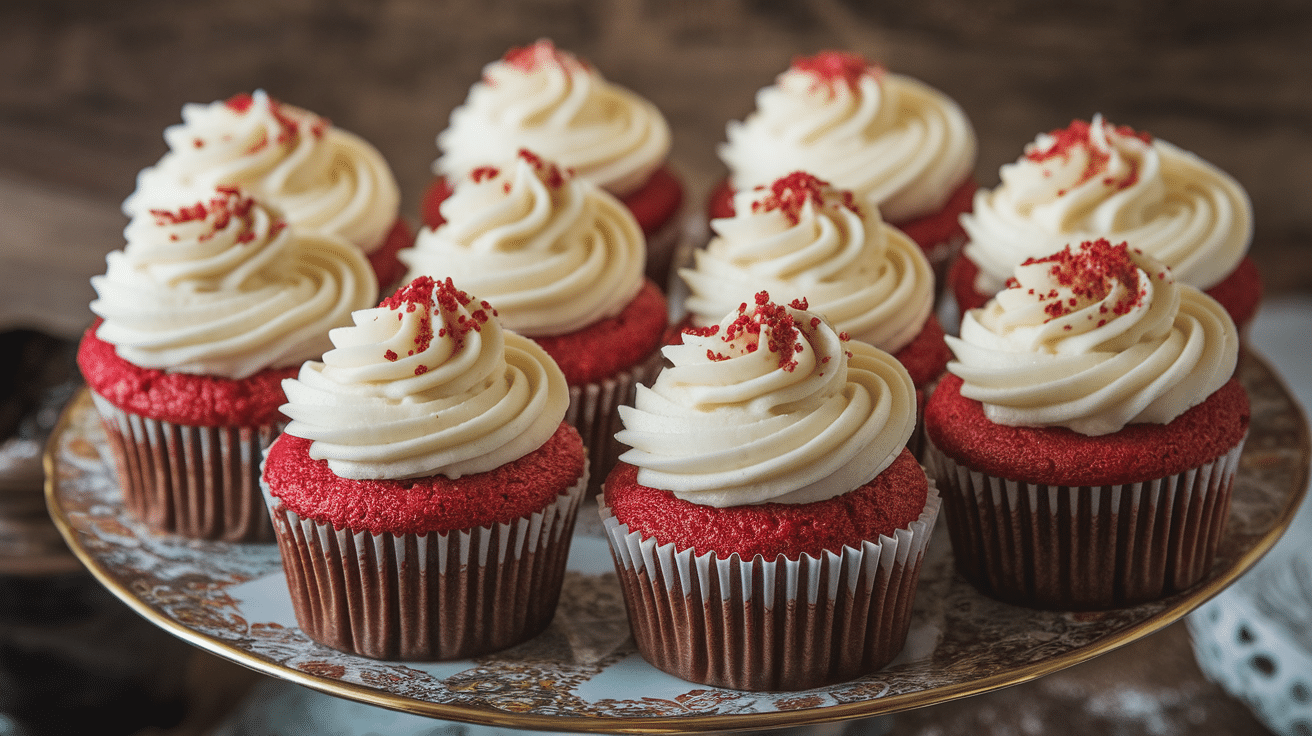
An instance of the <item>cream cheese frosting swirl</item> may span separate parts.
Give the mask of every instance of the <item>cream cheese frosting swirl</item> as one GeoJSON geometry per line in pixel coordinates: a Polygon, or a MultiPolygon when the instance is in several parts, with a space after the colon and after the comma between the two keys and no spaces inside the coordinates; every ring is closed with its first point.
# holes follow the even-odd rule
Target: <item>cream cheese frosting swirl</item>
{"type": "Polygon", "coordinates": [[[491,470],[523,457],[545,444],[563,420],[569,400],[565,378],[553,360],[531,340],[502,329],[491,306],[457,289],[450,278],[440,283],[420,276],[375,308],[354,312],[354,325],[331,331],[334,347],[319,361],[306,362],[297,377],[283,382],[288,401],[281,409],[291,420],[285,432],[311,441],[310,458],[324,460],[336,475],[350,479],[398,479],[436,475],[452,478],[491,470]]]}
{"type": "Polygon", "coordinates": [[[393,173],[378,150],[358,136],[331,125],[328,120],[300,108],[278,102],[261,90],[208,104],[186,104],[182,110],[183,123],[166,128],[164,135],[170,150],[153,166],[139,172],[136,191],[122,205],[128,216],[174,201],[179,188],[208,191],[219,185],[237,185],[260,200],[278,207],[293,226],[339,235],[369,253],[380,247],[397,219],[400,202],[399,188],[393,173]]]}
{"type": "Polygon", "coordinates": [[[1238,333],[1229,315],[1218,303],[1194,287],[1177,283],[1167,267],[1138,250],[1099,239],[1018,266],[1008,286],[983,308],[968,311],[961,325],[961,338],[947,338],[956,358],[947,369],[963,379],[962,395],[982,402],[988,420],[1010,426],[1060,426],[1091,436],[1113,433],[1132,423],[1168,423],[1225,384],[1237,367],[1238,333]]]}
{"type": "Polygon", "coordinates": [[[789,307],[773,304],[763,291],[750,310],[746,303],[710,328],[685,330],[682,344],[662,349],[673,366],[664,368],[650,388],[638,385],[634,407],[620,406],[624,429],[615,437],[631,447],[620,459],[638,467],[637,482],[648,487],[669,490],[681,499],[717,508],[770,502],[809,503],[841,495],[868,483],[893,461],[905,446],[915,424],[915,394],[909,374],[892,356],[860,341],[848,341],[800,301],[789,307]]]}
{"type": "Polygon", "coordinates": [[[567,334],[620,313],[643,286],[646,253],[644,236],[632,214],[613,196],[524,150],[507,166],[478,168],[456,183],[453,194],[440,205],[445,224],[421,230],[413,247],[399,252],[398,256],[409,268],[406,280],[419,275],[450,277],[495,305],[506,328],[530,336],[567,334]]]}
{"type": "Polygon", "coordinates": [[[803,298],[836,329],[893,354],[919,335],[933,307],[934,274],[921,249],[903,233],[883,223],[876,208],[856,205],[850,192],[838,190],[808,173],[795,172],[766,186],[735,194],[735,217],[712,220],[711,227],[716,235],[705,248],[694,251],[694,267],[679,270],[690,291],[686,306],[696,326],[712,325],[762,289],[781,301],[803,298]]]}
{"type": "Polygon", "coordinates": [[[339,237],[300,232],[284,223],[279,212],[232,187],[219,187],[209,198],[186,206],[145,211],[135,216],[125,230],[126,246],[107,255],[107,272],[90,280],[98,295],[89,308],[104,320],[96,335],[115,346],[119,356],[141,367],[241,379],[267,368],[281,368],[320,356],[329,346],[328,329],[349,323],[351,311],[376,303],[376,278],[361,252],[339,237]]]}
{"type": "Polygon", "coordinates": [[[991,295],[1001,288],[1015,266],[1028,258],[1044,257],[1067,244],[1100,238],[1125,240],[1170,268],[1176,279],[1204,290],[1213,287],[1234,269],[1248,249],[1252,235],[1252,212],[1247,193],[1231,176],[1187,151],[1126,126],[1115,126],[1096,114],[1090,122],[1075,120],[1067,128],[1039,135],[1016,162],[1001,166],[999,187],[976,192],[972,212],[960,218],[969,238],[963,252],[981,269],[975,285],[978,292],[991,295]]]}
{"type": "Polygon", "coordinates": [[[437,144],[442,154],[434,164],[434,172],[454,182],[479,166],[499,164],[526,147],[620,197],[636,192],[665,161],[672,143],[667,121],[654,105],[629,90],[606,81],[598,70],[567,52],[557,49],[550,40],[542,39],[529,46],[513,49],[501,59],[484,67],[482,81],[473,85],[465,102],[452,112],[448,128],[438,135],[437,144]]]}
{"type": "Polygon", "coordinates": [[[854,191],[860,205],[877,207],[890,222],[904,222],[941,210],[957,187],[971,175],[978,147],[972,126],[958,105],[940,92],[912,78],[887,72],[854,54],[826,50],[813,57],[796,59],[774,84],[757,92],[755,111],[744,120],[727,124],[727,141],[717,151],[729,170],[732,186],[739,191],[767,184],[793,171],[806,170],[840,188],[854,191]]]}

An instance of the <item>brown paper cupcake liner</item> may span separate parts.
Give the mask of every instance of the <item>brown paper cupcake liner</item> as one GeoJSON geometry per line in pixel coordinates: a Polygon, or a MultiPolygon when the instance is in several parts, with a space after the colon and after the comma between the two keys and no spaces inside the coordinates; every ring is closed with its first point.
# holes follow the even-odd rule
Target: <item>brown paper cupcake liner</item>
{"type": "Polygon", "coordinates": [[[1004,601],[1031,607],[1061,610],[1096,610],[1128,606],[1161,598],[1192,586],[1210,570],[1229,512],[1232,487],[1244,442],[1212,462],[1178,474],[1146,482],[1103,486],[1054,486],[1027,483],[986,475],[959,465],[928,441],[926,461],[944,496],[945,514],[957,569],[983,593],[1004,601]]]}
{"type": "Polygon", "coordinates": [[[192,538],[233,542],[267,542],[273,540],[272,529],[259,487],[259,470],[263,451],[281,431],[281,423],[252,427],[213,427],[181,425],[128,413],[93,391],[91,395],[105,429],[127,509],[154,531],[192,538]]]}
{"type": "Polygon", "coordinates": [[[713,550],[697,556],[692,549],[676,550],[674,543],[661,545],[620,523],[603,504],[600,509],[626,602],[633,636],[643,657],[655,667],[686,680],[707,685],[753,691],[802,690],[848,680],[883,667],[895,658],[905,644],[920,567],[941,503],[931,479],[926,506],[917,520],[891,535],[816,557],[741,560],[736,553],[722,560],[713,550]]]}
{"type": "Polygon", "coordinates": [[[586,468],[583,478],[543,509],[507,523],[441,533],[413,534],[373,534],[300,518],[264,487],[298,624],[304,633],[317,642],[342,651],[385,660],[428,661],[460,659],[507,648],[536,636],[550,624],[560,595],[577,509],[587,484],[586,468]]]}
{"type": "Polygon", "coordinates": [[[615,435],[622,427],[618,409],[620,405],[632,403],[637,383],[650,384],[663,366],[663,356],[658,349],[643,362],[602,381],[569,387],[570,403],[564,420],[577,429],[588,452],[592,480],[588,489],[589,496],[597,495],[605,478],[627,447],[615,439],[615,435]]]}
{"type": "Polygon", "coordinates": [[[645,270],[646,277],[658,285],[663,292],[668,293],[673,275],[673,269],[677,252],[684,235],[685,219],[681,208],[654,232],[646,237],[646,246],[647,258],[645,270]]]}

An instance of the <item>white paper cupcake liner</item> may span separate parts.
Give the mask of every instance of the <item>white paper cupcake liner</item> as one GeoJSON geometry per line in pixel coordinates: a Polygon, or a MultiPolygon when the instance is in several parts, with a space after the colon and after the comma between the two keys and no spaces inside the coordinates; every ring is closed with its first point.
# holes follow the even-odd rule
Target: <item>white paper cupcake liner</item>
{"type": "Polygon", "coordinates": [[[272,529],[259,487],[259,469],[263,451],[281,431],[282,423],[250,427],[212,427],[179,425],[126,412],[92,390],[91,395],[105,428],[125,503],[130,512],[154,531],[192,538],[236,542],[272,541],[272,529]]]}
{"type": "Polygon", "coordinates": [[[757,691],[802,690],[847,680],[881,668],[897,656],[905,644],[920,566],[939,511],[940,498],[931,478],[926,506],[916,521],[890,535],[815,557],[741,560],[737,554],[721,560],[713,550],[697,556],[692,549],[676,550],[673,543],[661,545],[620,523],[603,504],[600,510],[627,605],[632,632],[641,654],[656,668],[693,682],[727,688],[757,691]]]}
{"type": "Polygon", "coordinates": [[[592,479],[588,491],[589,495],[596,495],[608,474],[627,447],[615,439],[615,434],[623,428],[618,411],[620,405],[632,403],[636,384],[651,385],[663,364],[663,355],[657,350],[643,362],[602,381],[569,387],[570,402],[564,420],[576,428],[588,453],[592,479]]]}
{"type": "Polygon", "coordinates": [[[1232,487],[1244,441],[1214,461],[1178,474],[1146,482],[1103,486],[1047,486],[994,477],[959,465],[928,440],[926,463],[944,495],[945,513],[957,569],[983,593],[1015,604],[1061,610],[1094,610],[1121,607],[1158,599],[1190,587],[1209,571],[1228,516],[1232,487]]]}
{"type": "Polygon", "coordinates": [[[460,659],[502,649],[530,639],[548,626],[554,614],[562,585],[577,510],[587,484],[586,466],[583,478],[545,508],[509,522],[442,533],[410,534],[374,534],[301,518],[264,489],[299,627],[313,640],[336,649],[378,659],[420,661],[460,659]]]}

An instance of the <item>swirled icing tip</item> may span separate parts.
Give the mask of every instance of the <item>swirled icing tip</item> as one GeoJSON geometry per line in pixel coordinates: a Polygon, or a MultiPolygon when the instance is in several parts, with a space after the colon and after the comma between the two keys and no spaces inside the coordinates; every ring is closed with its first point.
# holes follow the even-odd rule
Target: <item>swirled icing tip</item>
{"type": "MultiPolygon", "coordinates": [[[[248,243],[255,239],[253,210],[255,203],[253,198],[244,194],[239,187],[225,185],[215,187],[216,196],[174,210],[166,209],[152,209],[148,211],[158,226],[165,227],[191,222],[209,222],[209,229],[195,237],[200,241],[208,240],[228,227],[234,217],[242,223],[241,232],[236,237],[236,243],[248,243]]],[[[283,229],[287,224],[280,219],[272,223],[270,231],[271,237],[283,229]]],[[[175,233],[170,235],[170,241],[177,241],[181,238],[175,233]]]]}
{"type": "Polygon", "coordinates": [[[816,80],[812,90],[827,89],[831,94],[836,91],[836,85],[841,83],[854,91],[858,88],[861,78],[866,75],[878,80],[884,73],[884,68],[877,64],[872,64],[858,54],[833,50],[826,50],[809,57],[795,56],[789,70],[812,75],[816,80]]]}
{"type": "Polygon", "coordinates": [[[525,46],[511,48],[502,56],[502,61],[526,74],[530,74],[548,65],[568,66],[572,64],[588,70],[591,66],[585,61],[566,51],[558,49],[550,39],[542,38],[531,44],[525,46]]]}
{"type": "MultiPolygon", "coordinates": [[[[1025,158],[1032,162],[1042,164],[1057,158],[1068,159],[1073,151],[1084,150],[1089,159],[1080,177],[1070,188],[1058,190],[1057,195],[1064,196],[1070,189],[1093,179],[1106,171],[1111,157],[1107,138],[1114,134],[1122,138],[1136,138],[1150,145],[1154,139],[1150,133],[1137,131],[1126,125],[1113,125],[1104,121],[1099,115],[1095,115],[1092,122],[1074,119],[1068,127],[1051,131],[1047,135],[1048,140],[1029,144],[1025,151],[1025,158]]],[[[1127,172],[1119,176],[1103,176],[1103,185],[1116,190],[1126,189],[1137,183],[1139,178],[1139,161],[1130,158],[1127,172]]],[[[1044,176],[1052,176],[1051,170],[1044,170],[1044,176]]]]}
{"type": "Polygon", "coordinates": [[[824,207],[828,201],[848,209],[860,216],[861,211],[852,192],[834,188],[828,182],[803,171],[795,171],[776,180],[768,187],[760,186],[755,189],[764,195],[752,201],[751,212],[758,213],[779,210],[793,226],[799,223],[802,210],[808,202],[818,208],[824,207]]]}
{"type": "MultiPolygon", "coordinates": [[[[1032,288],[1027,291],[1041,302],[1050,302],[1044,305],[1045,323],[1068,315],[1090,304],[1103,301],[1119,283],[1126,292],[1110,306],[1105,304],[1100,307],[1099,313],[1121,315],[1142,306],[1147,289],[1139,280],[1140,264],[1135,261],[1130,252],[1141,254],[1139,250],[1130,248],[1127,241],[1114,246],[1105,238],[1080,243],[1074,251],[1070,244],[1057,253],[1041,258],[1029,258],[1021,266],[1052,264],[1048,270],[1053,282],[1067,290],[1067,295],[1063,297],[1056,287],[1041,295],[1032,288]]],[[[1161,280],[1172,280],[1168,269],[1163,265],[1155,277],[1161,280]]],[[[1015,277],[1007,281],[1007,288],[1023,288],[1015,277]]],[[[1098,326],[1104,325],[1109,317],[1101,317],[1098,326]]],[[[1095,315],[1089,314],[1088,319],[1093,320],[1095,315]]]]}
{"type": "MultiPolygon", "coordinates": [[[[756,293],[752,309],[745,301],[739,306],[736,317],[723,328],[722,340],[728,347],[728,354],[707,348],[707,359],[713,361],[730,360],[733,356],[756,352],[760,348],[762,332],[766,335],[765,344],[767,350],[779,355],[778,364],[781,369],[790,372],[794,370],[798,364],[794,356],[804,350],[802,333],[797,327],[792,310],[806,311],[809,307],[805,298],[793,300],[787,307],[771,302],[767,291],[756,293]],[[738,341],[743,336],[750,336],[746,340],[738,341]]],[[[721,324],[704,327],[688,327],[683,330],[684,334],[702,337],[711,337],[721,333],[721,324]]],[[[810,327],[814,328],[819,325],[820,319],[813,316],[810,327]]],[[[848,338],[846,333],[840,333],[839,338],[845,342],[848,338]]]]}
{"type": "MultiPolygon", "coordinates": [[[[465,336],[472,331],[481,331],[482,325],[498,314],[486,300],[479,301],[476,309],[470,310],[465,309],[473,301],[473,297],[456,287],[449,276],[441,282],[422,274],[380,303],[380,307],[396,312],[398,320],[403,319],[403,313],[421,312],[419,328],[413,341],[415,346],[408,351],[408,357],[428,349],[434,336],[451,338],[457,352],[463,345],[465,336]],[[434,332],[432,318],[434,310],[440,315],[441,325],[434,332]]],[[[389,348],[382,356],[391,363],[400,360],[399,354],[389,348]]],[[[420,365],[415,370],[416,376],[428,371],[428,366],[420,365]]]]}
{"type": "MultiPolygon", "coordinates": [[[[302,121],[289,114],[282,103],[260,90],[253,94],[249,93],[237,93],[223,102],[224,106],[238,115],[245,115],[262,104],[266,106],[280,128],[273,141],[278,145],[286,145],[293,142],[305,131],[315,139],[322,138],[331,124],[329,119],[309,113],[306,120],[302,121]]],[[[266,135],[251,146],[247,153],[255,153],[267,146],[269,141],[266,135]]],[[[198,137],[193,139],[193,146],[198,149],[207,145],[204,139],[198,137]]]]}

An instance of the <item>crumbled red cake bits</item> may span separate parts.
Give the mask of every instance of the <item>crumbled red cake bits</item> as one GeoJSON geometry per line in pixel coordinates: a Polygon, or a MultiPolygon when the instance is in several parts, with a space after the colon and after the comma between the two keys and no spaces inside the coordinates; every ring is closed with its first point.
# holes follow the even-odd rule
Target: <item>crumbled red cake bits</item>
{"type": "MultiPolygon", "coordinates": [[[[1083,149],[1089,158],[1077,184],[1082,184],[1093,179],[1106,171],[1110,155],[1092,145],[1090,139],[1092,127],[1087,121],[1075,120],[1067,128],[1052,131],[1048,134],[1054,139],[1047,149],[1032,148],[1025,153],[1027,160],[1041,164],[1056,158],[1068,159],[1072,151],[1083,149]]],[[[1125,189],[1137,183],[1139,175],[1138,160],[1129,160],[1129,171],[1120,177],[1106,176],[1102,179],[1103,185],[1113,189],[1125,189]]],[[[1138,132],[1128,126],[1113,126],[1114,131],[1118,136],[1138,138],[1146,143],[1152,143],[1152,136],[1145,132],[1138,132]]],[[[1067,190],[1060,190],[1057,195],[1063,196],[1067,190]]],[[[1051,174],[1045,170],[1045,175],[1051,174]]]]}
{"type": "Polygon", "coordinates": [[[856,91],[862,76],[868,75],[877,78],[883,74],[882,67],[870,64],[860,55],[839,51],[823,51],[811,57],[795,57],[791,65],[792,70],[809,73],[817,79],[817,83],[812,87],[813,91],[822,88],[827,89],[831,95],[837,90],[836,84],[843,83],[851,90],[856,91]]]}
{"type": "Polygon", "coordinates": [[[495,178],[500,172],[498,168],[491,166],[482,166],[472,169],[469,175],[471,180],[476,183],[480,183],[495,178]]]}
{"type": "Polygon", "coordinates": [[[851,191],[834,189],[829,183],[805,172],[797,171],[775,180],[769,187],[757,187],[764,194],[752,202],[752,212],[757,213],[779,210],[793,226],[799,223],[801,212],[807,202],[818,208],[824,207],[827,199],[860,215],[860,210],[851,191]]]}
{"type": "Polygon", "coordinates": [[[532,165],[543,183],[550,188],[557,189],[564,185],[573,172],[567,171],[562,171],[556,164],[547,162],[539,156],[525,148],[520,148],[517,156],[532,165]]]}
{"type": "MultiPolygon", "coordinates": [[[[790,372],[798,366],[792,355],[805,349],[799,340],[800,335],[791,313],[785,307],[770,302],[768,292],[762,291],[755,296],[755,308],[748,314],[746,303],[739,306],[738,315],[726,330],[722,340],[728,344],[742,335],[760,335],[763,327],[767,328],[769,335],[766,347],[771,352],[779,355],[779,368],[790,372]]],[[[743,349],[749,353],[758,349],[759,341],[745,343],[743,349]]],[[[708,356],[713,360],[722,360],[726,357],[714,357],[708,349],[708,356]]]]}
{"type": "MultiPolygon", "coordinates": [[[[1058,285],[1068,288],[1073,295],[1062,301],[1056,289],[1037,296],[1040,301],[1052,301],[1044,307],[1050,321],[1074,312],[1082,305],[1095,303],[1106,298],[1116,284],[1122,284],[1127,292],[1109,308],[1104,305],[1099,312],[1121,315],[1143,305],[1145,287],[1139,282],[1139,267],[1130,256],[1130,250],[1126,241],[1116,246],[1104,238],[1081,243],[1074,252],[1069,245],[1059,252],[1040,259],[1029,258],[1021,265],[1052,264],[1048,272],[1058,285]]],[[[1009,287],[1014,288],[1015,279],[1009,279],[1009,287]]]]}
{"type": "Polygon", "coordinates": [[[249,111],[252,107],[254,103],[254,99],[252,95],[248,93],[239,93],[232,96],[225,101],[226,106],[239,114],[243,114],[249,111]]]}
{"type": "MultiPolygon", "coordinates": [[[[236,238],[237,243],[249,243],[255,238],[253,210],[254,200],[250,197],[243,195],[239,188],[231,186],[216,187],[216,195],[208,200],[174,210],[151,209],[150,213],[158,225],[165,226],[191,222],[209,222],[210,228],[196,237],[201,241],[209,240],[217,233],[226,229],[235,217],[241,225],[236,238]]],[[[285,224],[280,221],[274,223],[272,233],[276,234],[285,224]]],[[[171,240],[178,241],[176,234],[171,240]]]]}
{"type": "MultiPolygon", "coordinates": [[[[473,300],[468,294],[455,287],[450,276],[440,283],[428,276],[419,276],[381,303],[380,307],[399,312],[420,312],[420,326],[414,340],[414,348],[407,353],[413,355],[428,349],[434,336],[432,316],[435,307],[441,317],[442,325],[435,334],[439,337],[449,337],[454,341],[457,352],[463,345],[464,337],[471,331],[481,331],[481,326],[496,312],[487,301],[480,301],[479,308],[467,315],[458,313],[473,300]]],[[[384,357],[391,362],[397,358],[394,351],[388,350],[384,357]]],[[[421,365],[416,371],[417,376],[429,369],[421,365]]]]}
{"type": "Polygon", "coordinates": [[[572,59],[582,67],[587,68],[588,63],[568,53],[558,49],[550,39],[541,39],[530,45],[513,48],[507,51],[503,57],[503,61],[526,74],[530,74],[546,65],[554,64],[560,66],[566,65],[568,61],[572,59]]]}

